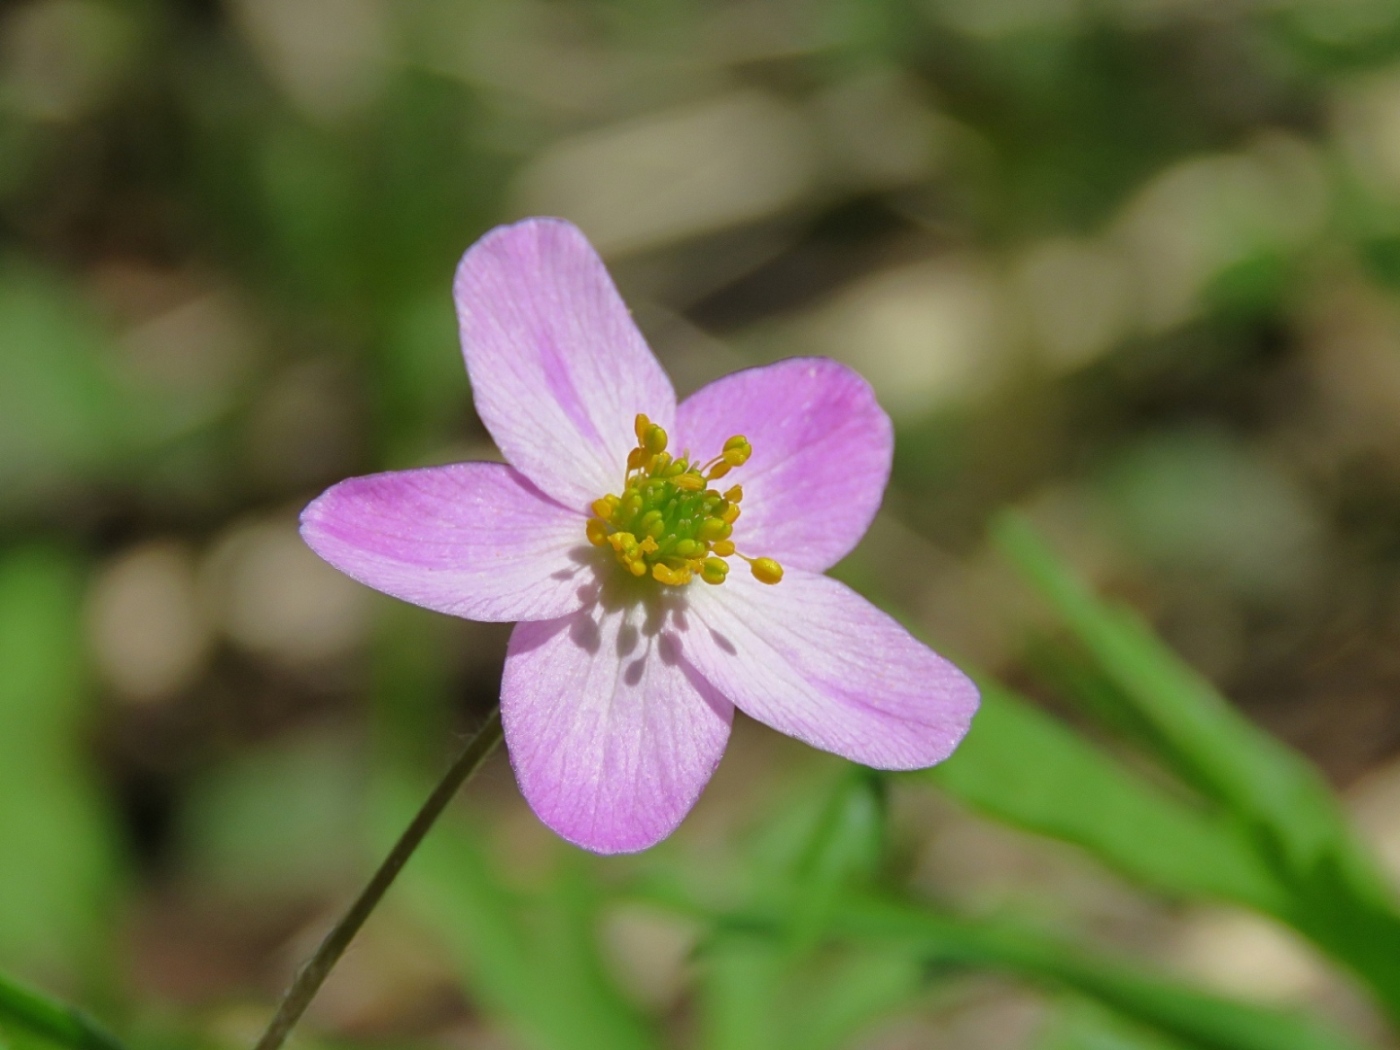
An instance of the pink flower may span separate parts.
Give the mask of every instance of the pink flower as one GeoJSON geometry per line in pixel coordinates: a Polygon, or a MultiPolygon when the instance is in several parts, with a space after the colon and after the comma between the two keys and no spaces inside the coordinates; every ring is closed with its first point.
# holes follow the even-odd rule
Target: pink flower
{"type": "Polygon", "coordinates": [[[677,405],[671,384],[638,331],[597,255],[576,227],[560,220],[532,219],[487,233],[461,260],[454,288],[464,352],[479,414],[509,464],[467,463],[351,478],[330,488],[304,510],[301,534],[320,556],[355,579],[408,602],[469,619],[518,622],[510,639],[500,697],[506,742],[521,790],[540,818],[566,840],[600,853],[639,851],[667,836],[690,809],[723,755],[735,706],[762,723],[851,760],[882,769],[919,769],[947,758],[968,728],[979,698],[969,679],[853,591],[822,573],[855,547],[878,509],[891,467],[892,425],[861,376],[829,359],[801,358],[727,375],[677,405]]]}

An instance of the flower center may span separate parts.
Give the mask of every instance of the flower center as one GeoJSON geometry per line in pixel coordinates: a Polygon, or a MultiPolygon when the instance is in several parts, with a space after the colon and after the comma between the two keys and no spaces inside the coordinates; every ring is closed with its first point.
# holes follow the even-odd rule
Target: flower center
{"type": "Polygon", "coordinates": [[[683,586],[697,575],[710,585],[723,583],[730,568],[725,559],[734,555],[749,563],[753,576],[763,583],[777,584],[784,570],[773,558],[751,558],[737,552],[731,536],[744,494],[737,483],[722,493],[709,486],[749,460],[753,448],[742,434],[728,438],[718,456],[698,466],[685,455],[675,459],[666,451],[668,440],[665,430],[640,413],[634,421],[638,444],[629,454],[622,495],[608,494],[595,501],[585,530],[592,545],[611,547],[620,563],[635,577],[651,576],[664,585],[683,586]]]}

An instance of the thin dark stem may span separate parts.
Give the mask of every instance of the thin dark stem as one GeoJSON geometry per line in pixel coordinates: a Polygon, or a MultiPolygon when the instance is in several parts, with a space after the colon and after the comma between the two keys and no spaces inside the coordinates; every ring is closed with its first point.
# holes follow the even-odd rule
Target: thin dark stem
{"type": "Polygon", "coordinates": [[[256,1050],[278,1050],[354,937],[453,797],[479,768],[503,737],[499,710],[495,710],[469,742],[462,753],[430,795],[361,893],[298,973],[281,1001],[277,1013],[256,1046],[256,1050]]]}

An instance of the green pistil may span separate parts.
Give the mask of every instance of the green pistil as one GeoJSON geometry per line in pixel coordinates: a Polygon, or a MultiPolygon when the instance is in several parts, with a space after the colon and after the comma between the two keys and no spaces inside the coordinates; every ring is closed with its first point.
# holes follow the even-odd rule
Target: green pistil
{"type": "MultiPolygon", "coordinates": [[[[609,494],[594,502],[587,526],[588,539],[596,546],[611,546],[620,564],[636,577],[650,576],[663,584],[681,587],[697,575],[712,585],[724,582],[729,567],[724,559],[736,553],[730,537],[743,495],[741,487],[735,484],[723,493],[709,486],[748,460],[752,450],[746,438],[737,435],[727,440],[720,455],[704,465],[693,464],[686,455],[674,460],[666,450],[668,439],[664,429],[651,423],[645,415],[638,415],[635,425],[638,444],[629,454],[622,495],[609,494]]],[[[782,568],[770,558],[746,559],[753,567],[756,578],[773,584],[781,580],[782,568]]]]}

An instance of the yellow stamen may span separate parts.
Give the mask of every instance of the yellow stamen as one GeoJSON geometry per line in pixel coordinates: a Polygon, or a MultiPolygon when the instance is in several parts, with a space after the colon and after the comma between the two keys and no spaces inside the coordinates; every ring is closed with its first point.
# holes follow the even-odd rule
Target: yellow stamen
{"type": "Polygon", "coordinates": [[[760,557],[751,561],[751,574],[762,583],[773,585],[780,582],[783,577],[783,570],[780,564],[772,558],[760,557]]]}
{"type": "MultiPolygon", "coordinates": [[[[684,586],[697,576],[713,586],[725,582],[729,567],[724,559],[737,554],[732,536],[744,493],[740,485],[732,485],[723,494],[709,486],[749,460],[753,449],[745,436],[735,434],[725,442],[722,452],[707,462],[691,458],[688,451],[678,459],[668,452],[669,435],[643,413],[633,419],[637,445],[629,451],[621,494],[610,493],[592,502],[585,530],[588,541],[595,546],[609,547],[629,574],[639,578],[648,576],[667,586],[684,586]]],[[[779,583],[783,570],[774,559],[739,556],[749,562],[753,576],[765,583],[779,583]]]]}
{"type": "Polygon", "coordinates": [[[689,582],[692,573],[682,570],[674,570],[663,563],[658,562],[652,568],[652,576],[660,582],[675,586],[681,586],[689,582]]]}
{"type": "Polygon", "coordinates": [[[732,526],[721,518],[712,518],[704,519],[699,528],[698,535],[701,540],[712,542],[726,540],[732,531],[732,526]]]}
{"type": "Polygon", "coordinates": [[[701,577],[707,583],[715,585],[723,583],[727,575],[729,567],[727,563],[716,557],[706,558],[703,563],[701,571],[701,577]]]}

